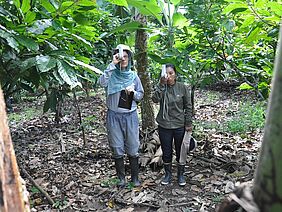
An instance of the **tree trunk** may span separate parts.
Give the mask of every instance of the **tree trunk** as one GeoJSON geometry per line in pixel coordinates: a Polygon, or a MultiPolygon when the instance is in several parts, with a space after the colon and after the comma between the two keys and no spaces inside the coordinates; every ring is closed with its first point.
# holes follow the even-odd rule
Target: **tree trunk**
{"type": "Polygon", "coordinates": [[[4,100],[1,88],[0,89],[0,212],[18,212],[29,211],[29,208],[24,205],[29,203],[25,201],[24,198],[27,198],[26,195],[24,187],[22,186],[21,179],[19,173],[16,159],[11,138],[6,115],[4,100]]]}
{"type": "Polygon", "coordinates": [[[275,64],[274,69],[274,74],[272,82],[272,89],[268,105],[267,117],[265,126],[263,139],[258,166],[256,172],[253,191],[254,198],[261,211],[271,211],[275,212],[282,211],[282,179],[281,181],[282,173],[282,92],[282,30],[282,26],[280,29],[280,35],[279,42],[277,48],[275,64]]]}
{"type": "MultiPolygon", "coordinates": [[[[144,88],[144,97],[142,101],[141,111],[142,121],[142,130],[152,129],[155,128],[155,120],[151,97],[152,89],[150,79],[150,77],[147,71],[148,64],[147,53],[147,35],[144,29],[138,29],[136,33],[136,37],[135,50],[136,51],[135,56],[137,64],[136,63],[137,70],[144,88]]],[[[145,24],[146,22],[146,17],[142,16],[141,14],[137,14],[136,20],[140,22],[141,24],[145,24]]]]}

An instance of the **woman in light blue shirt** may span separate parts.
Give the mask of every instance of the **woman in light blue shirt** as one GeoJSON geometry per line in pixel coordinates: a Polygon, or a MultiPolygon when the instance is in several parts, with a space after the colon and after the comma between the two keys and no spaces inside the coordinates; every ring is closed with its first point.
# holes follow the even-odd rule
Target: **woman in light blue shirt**
{"type": "Polygon", "coordinates": [[[101,86],[106,88],[106,104],[108,108],[107,115],[107,120],[106,120],[109,143],[115,163],[116,170],[119,181],[118,186],[124,187],[126,183],[125,176],[124,155],[127,154],[129,158],[131,173],[131,182],[136,186],[140,186],[140,182],[138,178],[139,168],[138,158],[139,156],[138,152],[140,143],[139,140],[139,122],[137,114],[137,102],[141,101],[144,94],[144,90],[141,81],[136,72],[132,71],[131,68],[133,64],[133,56],[132,52],[128,46],[121,44],[120,43],[114,51],[113,59],[104,72],[100,77],[98,82],[101,86]]]}

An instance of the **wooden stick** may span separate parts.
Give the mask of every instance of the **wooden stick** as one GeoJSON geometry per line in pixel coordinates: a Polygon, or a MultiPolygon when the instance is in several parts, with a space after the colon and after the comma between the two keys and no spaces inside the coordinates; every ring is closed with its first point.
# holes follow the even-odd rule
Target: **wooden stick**
{"type": "Polygon", "coordinates": [[[55,202],[53,200],[45,190],[44,192],[44,189],[39,185],[35,182],[35,181],[28,173],[25,169],[21,167],[21,170],[25,175],[38,190],[46,197],[49,203],[49,204],[54,205],[55,202]]]}

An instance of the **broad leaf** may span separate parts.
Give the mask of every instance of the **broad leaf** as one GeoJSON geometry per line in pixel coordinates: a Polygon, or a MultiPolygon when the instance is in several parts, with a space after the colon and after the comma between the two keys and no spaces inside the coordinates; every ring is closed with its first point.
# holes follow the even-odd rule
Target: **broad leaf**
{"type": "Polygon", "coordinates": [[[179,4],[181,0],[170,0],[171,3],[175,5],[179,4]]]}
{"type": "Polygon", "coordinates": [[[245,17],[245,19],[241,25],[240,28],[244,28],[249,26],[254,22],[255,18],[253,15],[252,15],[245,17]]]}
{"type": "Polygon", "coordinates": [[[116,5],[121,6],[128,7],[128,4],[126,0],[106,0],[109,2],[116,5]]]}
{"type": "Polygon", "coordinates": [[[11,33],[5,31],[0,28],[0,37],[5,39],[7,41],[8,45],[14,49],[18,52],[20,51],[18,47],[19,45],[17,41],[16,41],[11,33]]]}
{"type": "Polygon", "coordinates": [[[244,11],[248,9],[248,5],[247,4],[235,3],[234,4],[230,4],[226,7],[225,8],[223,11],[223,14],[232,13],[236,13],[244,11]]]}
{"type": "Polygon", "coordinates": [[[173,16],[173,25],[177,27],[182,28],[185,26],[189,26],[189,22],[188,22],[187,18],[180,13],[174,13],[173,16]]]}
{"type": "Polygon", "coordinates": [[[80,82],[78,82],[77,78],[74,74],[74,72],[71,66],[70,66],[66,63],[62,61],[57,61],[58,71],[59,74],[64,81],[69,85],[70,85],[71,89],[77,86],[78,86],[82,87],[80,82]]]}
{"type": "Polygon", "coordinates": [[[21,9],[23,13],[27,13],[30,9],[31,7],[30,3],[31,4],[30,0],[22,0],[22,2],[21,9]]]}
{"type": "Polygon", "coordinates": [[[149,15],[154,16],[162,25],[161,15],[160,15],[162,11],[161,12],[161,8],[157,5],[155,1],[149,1],[151,2],[136,0],[128,0],[128,4],[132,6],[137,8],[141,14],[145,15],[149,15]]]}
{"type": "Polygon", "coordinates": [[[20,0],[13,0],[13,3],[19,10],[20,6],[20,0]]]}
{"type": "Polygon", "coordinates": [[[84,63],[80,61],[76,60],[74,60],[72,61],[79,65],[86,68],[91,70],[95,72],[97,74],[103,74],[103,72],[95,67],[84,63]]]}
{"type": "Polygon", "coordinates": [[[268,5],[275,14],[279,16],[282,16],[282,4],[277,2],[269,2],[268,5]]]}
{"type": "Polygon", "coordinates": [[[21,81],[20,86],[20,87],[27,91],[31,93],[35,93],[34,92],[33,88],[29,85],[25,83],[22,83],[21,81]]]}
{"type": "Polygon", "coordinates": [[[33,39],[26,37],[22,35],[19,35],[15,36],[15,37],[20,44],[21,44],[30,50],[34,51],[38,51],[39,50],[39,46],[38,43],[36,43],[33,39]]]}
{"type": "Polygon", "coordinates": [[[37,66],[40,72],[47,72],[56,66],[56,60],[49,56],[36,56],[36,60],[37,66]]]}
{"type": "Polygon", "coordinates": [[[249,90],[253,89],[253,87],[246,83],[242,83],[239,87],[240,90],[249,90]]]}
{"type": "Polygon", "coordinates": [[[56,110],[57,100],[57,96],[55,91],[53,90],[50,95],[47,96],[47,99],[45,103],[44,104],[43,111],[44,113],[48,111],[50,108],[51,110],[51,111],[55,112],[56,110]]]}
{"type": "Polygon", "coordinates": [[[128,23],[127,23],[120,26],[116,28],[110,32],[111,34],[116,32],[125,31],[125,30],[128,31],[134,31],[142,27],[145,27],[143,26],[138,22],[134,22],[136,21],[128,23]]]}
{"type": "Polygon", "coordinates": [[[41,0],[41,3],[44,8],[49,12],[52,13],[56,11],[55,7],[51,4],[49,0],[41,0]]]}
{"type": "Polygon", "coordinates": [[[256,41],[258,38],[258,36],[261,30],[261,28],[257,26],[258,27],[253,28],[249,33],[248,36],[245,41],[246,43],[250,43],[256,41]]]}
{"type": "Polygon", "coordinates": [[[36,14],[37,13],[28,11],[25,16],[25,22],[27,23],[31,23],[35,20],[36,16],[36,14]]]}

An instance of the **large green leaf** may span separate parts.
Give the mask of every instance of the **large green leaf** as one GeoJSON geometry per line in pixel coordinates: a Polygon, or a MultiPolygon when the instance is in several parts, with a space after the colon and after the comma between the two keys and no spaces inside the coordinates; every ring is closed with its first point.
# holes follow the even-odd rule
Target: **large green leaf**
{"type": "MultiPolygon", "coordinates": [[[[134,31],[142,27],[145,27],[141,25],[140,22],[132,21],[134,22],[127,23],[120,26],[111,31],[110,34],[117,32],[124,31],[134,31]]],[[[105,33],[104,35],[106,35],[105,33]]]]}
{"type": "Polygon", "coordinates": [[[36,13],[34,12],[28,11],[25,16],[25,19],[24,19],[26,23],[31,23],[35,20],[36,16],[36,13]]]}
{"type": "Polygon", "coordinates": [[[162,11],[161,12],[161,8],[157,5],[156,1],[151,0],[151,1],[133,0],[127,0],[129,5],[130,5],[138,9],[139,12],[144,15],[149,15],[155,17],[162,25],[161,15],[160,15],[162,11]]]}
{"type": "Polygon", "coordinates": [[[26,70],[34,66],[36,66],[36,57],[33,57],[29,58],[23,61],[20,65],[22,69],[22,71],[26,70]]]}
{"type": "Polygon", "coordinates": [[[244,28],[249,26],[254,22],[255,18],[253,15],[248,15],[250,16],[246,16],[245,19],[241,25],[240,28],[244,28]]]}
{"type": "Polygon", "coordinates": [[[170,0],[171,3],[175,5],[179,4],[181,0],[170,0]]]}
{"type": "Polygon", "coordinates": [[[186,26],[189,26],[189,23],[186,17],[180,13],[174,13],[173,16],[173,25],[177,27],[182,28],[186,26]]]}
{"type": "Polygon", "coordinates": [[[56,11],[56,8],[51,4],[49,0],[41,0],[41,3],[44,8],[49,12],[52,13],[56,11]]]}
{"type": "Polygon", "coordinates": [[[0,37],[5,39],[7,41],[8,45],[14,49],[18,52],[20,51],[18,47],[19,47],[19,44],[18,43],[14,38],[12,33],[5,31],[1,28],[3,28],[0,24],[0,37]]]}
{"type": "Polygon", "coordinates": [[[21,82],[20,85],[20,87],[27,91],[31,93],[34,93],[34,90],[33,89],[29,84],[21,82]]]}
{"type": "MultiPolygon", "coordinates": [[[[103,74],[103,72],[95,67],[84,63],[82,62],[83,61],[73,60],[73,62],[79,65],[88,69],[89,69],[97,74],[103,74]]],[[[92,72],[91,74],[93,74],[92,72]]]]}
{"type": "Polygon", "coordinates": [[[13,0],[13,3],[19,10],[20,6],[20,0],[13,0]]]}
{"type": "MultiPolygon", "coordinates": [[[[90,6],[95,6],[96,4],[94,0],[90,1],[92,0],[81,0],[77,2],[78,5],[83,6],[89,7],[90,6]]],[[[124,0],[121,2],[125,1],[127,0],[124,0]]]]}
{"type": "Polygon", "coordinates": [[[47,97],[47,99],[45,103],[44,104],[43,111],[44,113],[48,111],[50,108],[51,110],[51,111],[55,112],[56,110],[57,100],[57,96],[55,91],[53,90],[47,97]]]}
{"type": "Polygon", "coordinates": [[[261,29],[261,28],[257,26],[258,27],[253,28],[249,33],[248,36],[245,41],[247,43],[249,43],[257,41],[259,33],[260,33],[261,29]]]}
{"type": "Polygon", "coordinates": [[[31,4],[30,0],[22,0],[22,2],[21,9],[23,13],[25,13],[29,11],[31,7],[31,5],[29,4],[31,4]]]}
{"type": "Polygon", "coordinates": [[[128,7],[128,4],[126,0],[106,0],[109,2],[116,5],[121,6],[128,7]]]}
{"type": "Polygon", "coordinates": [[[36,60],[37,66],[40,72],[47,72],[56,66],[56,60],[53,58],[49,56],[36,56],[36,60]]]}
{"type": "Polygon", "coordinates": [[[279,16],[282,16],[282,4],[277,2],[269,2],[268,5],[275,14],[279,16]]]}
{"type": "Polygon", "coordinates": [[[239,3],[232,3],[234,4],[229,4],[228,6],[224,8],[223,13],[224,14],[231,13],[235,13],[244,11],[248,9],[248,5],[247,4],[239,3]]]}
{"type": "Polygon", "coordinates": [[[15,36],[15,37],[20,44],[21,44],[30,50],[34,51],[38,51],[39,50],[39,46],[38,43],[37,43],[32,39],[22,35],[19,35],[15,36]]]}
{"type": "Polygon", "coordinates": [[[66,62],[57,60],[57,64],[58,68],[58,72],[61,78],[69,85],[70,85],[71,89],[77,86],[78,86],[82,87],[80,81],[79,83],[72,67],[67,64],[66,62]]]}

